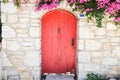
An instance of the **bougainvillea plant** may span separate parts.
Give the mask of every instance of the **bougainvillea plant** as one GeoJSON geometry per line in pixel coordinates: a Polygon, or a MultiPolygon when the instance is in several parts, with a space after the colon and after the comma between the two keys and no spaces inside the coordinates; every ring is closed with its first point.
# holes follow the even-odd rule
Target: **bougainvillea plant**
{"type": "MultiPolygon", "coordinates": [[[[109,18],[113,17],[114,18],[114,22],[117,24],[120,24],[120,0],[67,0],[68,3],[71,7],[72,5],[73,11],[78,11],[85,12],[87,17],[89,18],[87,19],[92,19],[93,17],[97,20],[96,21],[98,27],[102,27],[102,21],[105,15],[106,17],[108,14],[109,18]]],[[[37,5],[36,6],[35,10],[38,11],[42,9],[50,9],[55,8],[60,5],[60,2],[64,0],[36,0],[37,5]]]]}
{"type": "MultiPolygon", "coordinates": [[[[120,0],[67,0],[68,5],[70,5],[73,10],[74,11],[85,12],[85,14],[88,18],[89,20],[93,18],[95,18],[97,25],[97,27],[102,27],[102,21],[105,16],[108,16],[110,18],[114,18],[114,22],[117,24],[120,24],[120,0]]],[[[36,0],[36,4],[35,11],[45,10],[46,9],[51,10],[49,9],[57,8],[63,0],[36,0]]],[[[22,0],[15,0],[15,4],[16,2],[17,1],[19,2],[16,4],[20,4],[18,3],[22,0]]]]}

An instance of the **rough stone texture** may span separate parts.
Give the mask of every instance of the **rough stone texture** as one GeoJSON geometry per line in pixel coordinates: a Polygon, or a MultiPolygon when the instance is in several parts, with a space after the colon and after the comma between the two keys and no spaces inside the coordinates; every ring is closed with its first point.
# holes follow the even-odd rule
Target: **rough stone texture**
{"type": "Polygon", "coordinates": [[[116,53],[118,58],[119,56],[120,58],[120,46],[116,46],[118,47],[114,47],[112,51],[113,55],[114,54],[116,53]]]}
{"type": "Polygon", "coordinates": [[[81,71],[77,74],[79,75],[81,75],[77,77],[78,80],[82,80],[86,79],[87,76],[86,76],[88,72],[82,71],[81,71]]]}
{"type": "Polygon", "coordinates": [[[7,43],[5,39],[2,39],[2,49],[6,49],[7,47],[7,43]]]}
{"type": "Polygon", "coordinates": [[[100,66],[95,64],[84,64],[84,70],[87,71],[99,71],[100,70],[100,66]]]}
{"type": "Polygon", "coordinates": [[[8,15],[8,23],[16,23],[18,20],[18,16],[15,14],[10,15],[12,14],[8,15]]]}
{"type": "Polygon", "coordinates": [[[3,30],[2,37],[7,38],[9,38],[16,37],[16,33],[15,33],[14,29],[10,28],[12,27],[6,26],[2,26],[2,32],[3,30]]]}
{"type": "Polygon", "coordinates": [[[31,37],[39,37],[40,35],[40,28],[31,27],[29,30],[29,33],[31,37]]]}
{"type": "Polygon", "coordinates": [[[2,76],[4,80],[6,80],[10,79],[11,80],[11,76],[13,80],[16,78],[17,80],[17,76],[19,76],[17,71],[15,67],[4,67],[2,73],[3,75],[2,76]],[[14,76],[14,77],[13,78],[13,76],[14,76]]]}
{"type": "Polygon", "coordinates": [[[82,63],[79,63],[78,66],[78,72],[85,70],[83,69],[84,67],[82,63]]]}
{"type": "Polygon", "coordinates": [[[28,37],[28,34],[24,33],[18,33],[17,36],[18,38],[22,38],[20,37],[24,38],[28,37]]]}
{"type": "Polygon", "coordinates": [[[104,28],[98,28],[100,29],[96,29],[95,35],[105,35],[105,33],[106,33],[104,28]]]}
{"type": "Polygon", "coordinates": [[[117,65],[118,61],[117,62],[117,58],[104,58],[102,62],[104,65],[117,65]]]}
{"type": "Polygon", "coordinates": [[[34,80],[39,80],[41,77],[41,72],[39,71],[41,71],[39,67],[34,67],[33,73],[32,73],[34,77],[34,80]]]}
{"type": "Polygon", "coordinates": [[[97,58],[101,57],[102,53],[98,52],[93,52],[92,55],[92,57],[99,57],[97,58]]]}
{"type": "Polygon", "coordinates": [[[108,30],[114,30],[118,27],[115,26],[115,24],[109,22],[108,24],[107,22],[107,26],[106,26],[108,30]]]}
{"type": "Polygon", "coordinates": [[[14,76],[8,76],[8,80],[20,80],[20,77],[16,75],[14,76]]]}
{"type": "Polygon", "coordinates": [[[39,59],[40,61],[39,56],[39,52],[35,51],[29,51],[26,53],[25,62],[24,60],[24,65],[29,66],[39,66],[40,64],[40,63],[39,59]]]}
{"type": "Polygon", "coordinates": [[[29,24],[25,23],[19,23],[15,24],[12,24],[11,28],[12,27],[16,29],[19,28],[21,29],[22,28],[28,28],[29,24]]]}
{"type": "Polygon", "coordinates": [[[92,63],[97,64],[101,64],[101,58],[97,57],[94,58],[94,56],[91,60],[92,63]]]}
{"type": "Polygon", "coordinates": [[[38,51],[41,47],[41,43],[40,39],[36,39],[35,42],[35,46],[38,51]]]}
{"type": "Polygon", "coordinates": [[[111,42],[120,42],[120,37],[112,37],[111,40],[111,42]]]}
{"type": "Polygon", "coordinates": [[[19,11],[14,5],[14,3],[5,3],[7,4],[1,3],[1,12],[8,13],[15,13],[19,11]]]}
{"type": "Polygon", "coordinates": [[[4,62],[3,61],[2,66],[12,66],[12,65],[8,57],[7,56],[7,55],[4,51],[2,54],[2,59],[4,62]]]}
{"type": "Polygon", "coordinates": [[[93,40],[86,40],[85,45],[86,50],[99,50],[100,49],[102,44],[100,42],[93,40]]]}
{"type": "Polygon", "coordinates": [[[6,22],[6,16],[7,15],[3,14],[1,16],[1,22],[4,23],[6,22]]]}
{"type": "Polygon", "coordinates": [[[111,50],[111,44],[109,43],[104,43],[103,46],[104,49],[107,50],[111,50]]]}
{"type": "Polygon", "coordinates": [[[84,40],[78,40],[77,44],[78,42],[78,46],[77,46],[79,50],[80,48],[80,50],[84,49],[84,40]]]}
{"type": "Polygon", "coordinates": [[[23,34],[28,33],[28,29],[26,28],[19,28],[21,29],[16,29],[16,33],[22,33],[23,34]]]}
{"type": "Polygon", "coordinates": [[[39,18],[40,17],[38,13],[34,12],[31,12],[30,17],[33,18],[39,18]]]}
{"type": "Polygon", "coordinates": [[[116,34],[114,30],[107,30],[107,31],[106,35],[112,37],[116,36],[116,34]]]}
{"type": "MultiPolygon", "coordinates": [[[[22,4],[20,9],[17,9],[14,5],[12,0],[10,0],[10,2],[5,4],[1,3],[2,21],[3,24],[2,29],[2,47],[0,57],[0,77],[1,75],[0,80],[4,79],[5,80],[40,80],[41,74],[41,46],[41,19],[43,15],[47,12],[49,11],[45,10],[45,11],[34,12],[34,0],[28,0],[31,2],[26,4],[22,4]]],[[[77,31],[77,51],[76,49],[77,57],[77,75],[78,80],[82,80],[86,79],[86,74],[90,73],[91,72],[101,74],[106,74],[107,76],[114,75],[120,75],[120,31],[119,26],[115,26],[111,21],[111,19],[105,19],[104,22],[103,28],[97,28],[96,26],[96,22],[92,21],[88,23],[87,20],[86,16],[82,17],[80,17],[79,13],[75,12],[72,12],[72,10],[70,6],[66,5],[66,0],[57,8],[65,9],[73,13],[77,18],[78,22],[77,31]]]]}
{"type": "Polygon", "coordinates": [[[90,61],[90,53],[88,52],[82,52],[82,51],[78,53],[78,63],[89,63],[90,61]]]}
{"type": "Polygon", "coordinates": [[[80,27],[79,30],[79,35],[81,39],[84,38],[94,38],[94,35],[92,31],[87,27],[80,27]]]}
{"type": "Polygon", "coordinates": [[[21,49],[21,48],[20,44],[16,41],[11,42],[7,47],[8,47],[8,50],[16,51],[20,49],[21,49]]]}
{"type": "Polygon", "coordinates": [[[25,23],[29,22],[29,18],[21,18],[19,19],[20,23],[25,23]]]}

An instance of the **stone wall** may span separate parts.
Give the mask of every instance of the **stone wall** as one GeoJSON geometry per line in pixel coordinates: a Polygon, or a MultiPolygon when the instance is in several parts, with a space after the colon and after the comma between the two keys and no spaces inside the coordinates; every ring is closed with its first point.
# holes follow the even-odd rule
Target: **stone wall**
{"type": "Polygon", "coordinates": [[[17,9],[14,5],[12,1],[8,2],[10,3],[3,4],[2,2],[2,9],[1,7],[2,15],[2,24],[3,22],[2,31],[2,38],[3,36],[2,43],[2,78],[5,80],[38,80],[40,79],[41,61],[40,63],[41,54],[40,49],[41,51],[40,34],[40,30],[41,26],[40,25],[40,21],[39,19],[41,15],[39,13],[35,13],[34,10],[34,5],[32,1],[28,4],[22,4],[20,9],[17,9]]]}
{"type": "Polygon", "coordinates": [[[106,21],[103,27],[104,28],[96,28],[95,23],[88,23],[87,24],[86,19],[80,19],[79,29],[78,40],[78,74],[80,79],[83,78],[83,80],[86,76],[86,74],[92,72],[104,75],[111,76],[116,76],[120,75],[120,43],[120,28],[117,28],[120,26],[116,26],[108,19],[106,19],[106,21]]]}
{"type": "MultiPolygon", "coordinates": [[[[40,76],[41,70],[41,24],[41,19],[44,14],[49,11],[44,11],[34,12],[34,5],[35,1],[34,0],[30,0],[30,3],[24,4],[22,4],[20,9],[16,9],[16,8],[13,3],[12,0],[10,0],[10,2],[5,4],[1,3],[2,7],[1,9],[2,13],[2,24],[3,22],[2,31],[2,35],[3,39],[2,40],[2,48],[0,56],[1,60],[1,64],[0,64],[2,68],[2,72],[0,74],[2,75],[2,79],[0,79],[1,80],[40,80],[41,74],[40,76]]],[[[78,34],[77,39],[77,70],[78,80],[82,80],[86,78],[86,74],[92,72],[100,74],[105,74],[109,76],[112,75],[120,75],[120,26],[115,26],[111,21],[111,19],[107,19],[107,16],[105,19],[103,23],[103,28],[97,28],[96,25],[95,21],[88,23],[86,17],[80,17],[78,12],[72,12],[71,7],[69,7],[65,2],[59,6],[59,8],[67,10],[73,13],[78,19],[78,25],[77,30],[78,34]]]]}

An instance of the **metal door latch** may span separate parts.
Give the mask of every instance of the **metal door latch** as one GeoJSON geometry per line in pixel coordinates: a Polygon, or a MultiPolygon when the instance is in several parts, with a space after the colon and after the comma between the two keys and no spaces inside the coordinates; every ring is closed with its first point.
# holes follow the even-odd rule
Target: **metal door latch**
{"type": "Polygon", "coordinates": [[[72,38],[71,45],[74,46],[74,38],[72,38]]]}
{"type": "Polygon", "coordinates": [[[60,26],[58,29],[58,33],[60,33],[60,26]]]}

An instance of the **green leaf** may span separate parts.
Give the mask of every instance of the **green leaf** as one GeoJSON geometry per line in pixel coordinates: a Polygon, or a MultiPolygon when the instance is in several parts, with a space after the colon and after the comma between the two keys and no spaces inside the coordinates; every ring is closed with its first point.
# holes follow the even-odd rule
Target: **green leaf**
{"type": "Polygon", "coordinates": [[[72,11],[77,11],[76,7],[75,9],[74,7],[72,11]]]}
{"type": "Polygon", "coordinates": [[[113,18],[115,16],[113,14],[109,16],[109,18],[113,18]]]}
{"type": "Polygon", "coordinates": [[[72,6],[75,5],[73,4],[75,3],[72,3],[68,5],[72,6]]]}
{"type": "Polygon", "coordinates": [[[6,0],[2,0],[3,3],[6,3],[8,1],[6,0]]]}
{"type": "Polygon", "coordinates": [[[120,9],[117,14],[118,14],[118,17],[120,17],[120,9]]]}
{"type": "Polygon", "coordinates": [[[101,77],[100,76],[96,74],[90,73],[91,74],[87,74],[87,80],[101,80],[101,77]]]}
{"type": "Polygon", "coordinates": [[[18,8],[19,8],[19,3],[17,2],[13,4],[18,8]]]}

